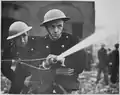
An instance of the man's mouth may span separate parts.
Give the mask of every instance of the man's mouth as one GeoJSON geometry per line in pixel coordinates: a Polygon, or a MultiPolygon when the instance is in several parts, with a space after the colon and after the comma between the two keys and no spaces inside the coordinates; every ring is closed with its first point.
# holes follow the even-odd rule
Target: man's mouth
{"type": "Polygon", "coordinates": [[[57,38],[58,36],[59,35],[56,34],[52,35],[54,38],[57,38]]]}

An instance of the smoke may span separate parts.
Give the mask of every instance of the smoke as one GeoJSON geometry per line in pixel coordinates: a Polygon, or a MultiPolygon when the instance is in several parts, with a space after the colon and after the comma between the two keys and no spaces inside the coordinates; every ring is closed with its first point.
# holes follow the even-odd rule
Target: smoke
{"type": "Polygon", "coordinates": [[[100,30],[96,30],[93,34],[86,38],[85,39],[74,46],[61,54],[57,57],[59,58],[57,59],[66,57],[76,52],[85,48],[89,46],[97,43],[105,39],[109,36],[112,35],[112,32],[109,33],[105,31],[108,31],[105,29],[98,29],[100,30]]]}

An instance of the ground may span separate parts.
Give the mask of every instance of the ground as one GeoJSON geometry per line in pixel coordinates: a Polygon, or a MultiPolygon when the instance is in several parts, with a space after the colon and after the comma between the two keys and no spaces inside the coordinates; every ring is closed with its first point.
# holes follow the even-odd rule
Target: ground
{"type": "MultiPolygon", "coordinates": [[[[119,83],[117,83],[114,85],[108,84],[110,85],[105,86],[103,79],[103,75],[101,78],[100,82],[97,84],[95,84],[96,79],[97,71],[96,69],[92,69],[91,71],[84,71],[84,72],[80,74],[78,79],[80,82],[80,89],[77,91],[71,93],[76,94],[119,94],[119,83]]],[[[8,92],[9,88],[10,88],[10,84],[11,84],[9,80],[2,75],[1,80],[1,87],[2,93],[8,92]]]]}

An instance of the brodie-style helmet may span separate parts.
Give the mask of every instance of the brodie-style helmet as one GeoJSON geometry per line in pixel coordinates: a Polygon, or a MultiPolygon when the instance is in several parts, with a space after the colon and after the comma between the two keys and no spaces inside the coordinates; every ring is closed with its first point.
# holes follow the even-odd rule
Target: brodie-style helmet
{"type": "Polygon", "coordinates": [[[55,9],[51,9],[53,10],[49,10],[46,14],[45,13],[44,20],[41,24],[41,26],[43,26],[47,23],[55,20],[62,19],[64,21],[66,21],[70,19],[71,18],[67,17],[66,16],[61,10],[55,9]]]}
{"type": "Polygon", "coordinates": [[[33,28],[31,27],[33,26],[29,26],[25,23],[21,21],[17,21],[12,24],[11,25],[9,28],[9,37],[6,39],[9,40],[15,38],[23,34],[33,28]]]}

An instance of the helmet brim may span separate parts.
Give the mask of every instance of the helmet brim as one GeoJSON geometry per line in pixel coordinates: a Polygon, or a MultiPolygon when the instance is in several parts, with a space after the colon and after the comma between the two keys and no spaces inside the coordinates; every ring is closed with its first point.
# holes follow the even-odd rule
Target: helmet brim
{"type": "Polygon", "coordinates": [[[48,23],[56,20],[60,20],[60,19],[64,21],[67,21],[71,19],[68,17],[63,17],[65,18],[60,18],[52,19],[47,21],[43,21],[40,25],[40,26],[44,26],[48,23]]]}
{"type": "Polygon", "coordinates": [[[6,39],[9,40],[15,38],[19,36],[32,29],[32,26],[30,26],[25,30],[12,36],[10,36],[6,39]]]}

